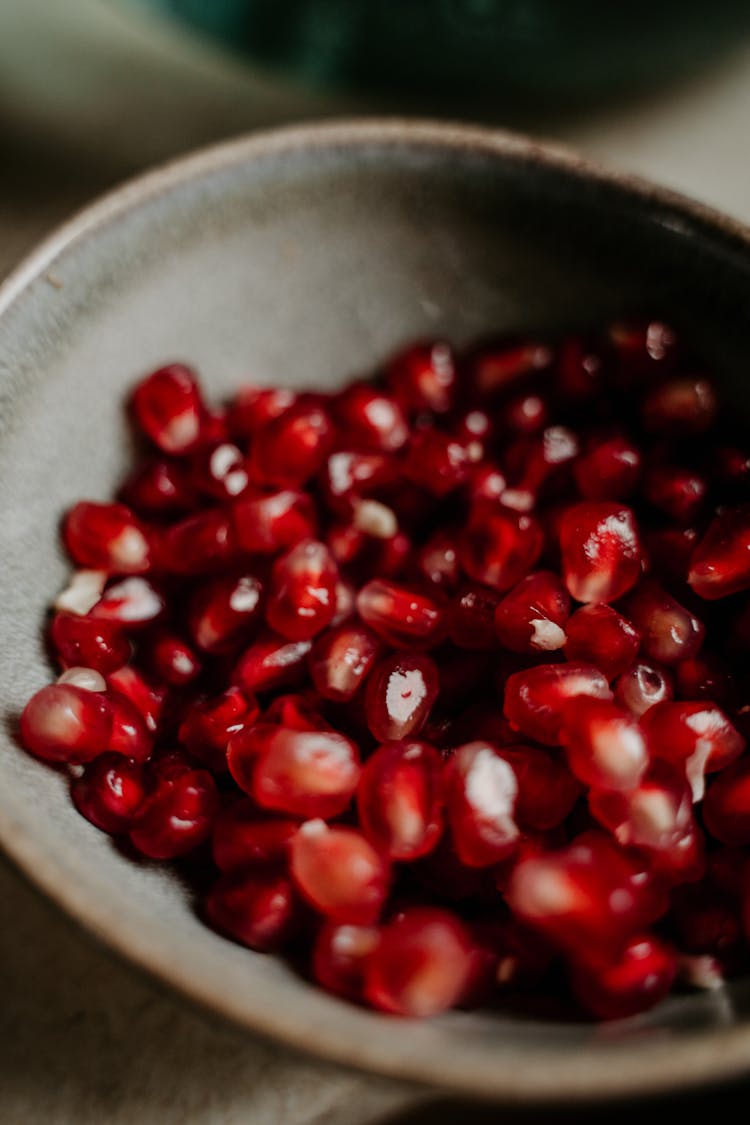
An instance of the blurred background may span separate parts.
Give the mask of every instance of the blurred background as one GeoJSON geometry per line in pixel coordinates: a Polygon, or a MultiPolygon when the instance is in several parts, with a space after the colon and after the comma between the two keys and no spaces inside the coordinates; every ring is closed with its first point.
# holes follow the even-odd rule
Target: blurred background
{"type": "MultiPolygon", "coordinates": [[[[533,133],[579,148],[590,156],[670,185],[750,223],[750,3],[746,0],[384,0],[0,0],[0,278],[50,228],[104,189],[155,162],[243,131],[304,119],[357,114],[417,114],[478,120],[533,133]]],[[[358,1076],[214,1026],[93,946],[0,861],[0,1119],[4,1125],[118,1125],[196,1122],[208,1125],[346,1125],[473,1120],[476,1114],[452,1102],[416,1094],[397,1083],[358,1076]]],[[[732,1091],[721,1099],[711,1092],[690,1102],[716,1113],[731,1106],[732,1091]]],[[[551,1115],[502,1113],[503,1122],[549,1120],[551,1115]]],[[[598,1112],[577,1111],[574,1119],[597,1120],[598,1112]]],[[[608,1112],[609,1121],[625,1120],[626,1109],[608,1112]]]]}

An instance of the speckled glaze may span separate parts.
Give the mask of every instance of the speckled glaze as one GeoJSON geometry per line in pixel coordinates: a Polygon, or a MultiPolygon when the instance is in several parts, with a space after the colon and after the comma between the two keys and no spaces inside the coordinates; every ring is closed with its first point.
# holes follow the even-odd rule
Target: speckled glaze
{"type": "Polygon", "coordinates": [[[45,607],[67,573],[54,531],[61,512],[78,497],[106,498],[130,452],[120,404],[132,381],[155,364],[180,357],[195,363],[214,397],[243,380],[327,387],[369,367],[396,345],[420,334],[442,333],[460,343],[488,330],[581,326],[615,313],[657,310],[690,328],[740,407],[748,396],[747,359],[750,316],[750,234],[727,220],[663,191],[591,168],[573,155],[501,133],[466,126],[364,120],[258,134],[190,157],[128,184],[82,213],[35,252],[0,289],[0,510],[3,514],[0,671],[0,841],[7,852],[40,888],[112,949],[208,1009],[252,1029],[351,1065],[508,1101],[570,1101],[677,1089],[750,1071],[750,980],[711,994],[674,997],[648,1016],[602,1027],[458,1011],[420,1025],[356,1009],[305,983],[280,961],[239,948],[203,927],[180,883],[159,866],[135,865],[72,809],[63,776],[28,758],[14,743],[15,719],[25,699],[49,677],[39,630],[45,607]]]}

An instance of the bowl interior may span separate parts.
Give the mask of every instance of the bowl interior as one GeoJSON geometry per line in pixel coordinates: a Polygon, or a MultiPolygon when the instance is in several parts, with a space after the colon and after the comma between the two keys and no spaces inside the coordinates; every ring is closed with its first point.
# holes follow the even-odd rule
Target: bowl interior
{"type": "Polygon", "coordinates": [[[737,1071],[750,1056],[750,1033],[743,1030],[750,989],[674,998],[647,1016],[602,1028],[456,1012],[420,1026],[362,1012],[317,991],[275,959],[248,952],[213,934],[198,921],[180,883],[162,868],[133,865],[71,808],[63,777],[24,755],[13,742],[14,721],[26,697],[50,677],[39,632],[45,608],[68,572],[55,537],[60,513],[78,497],[108,498],[128,459],[129,441],[120,404],[134,380],[154,365],[179,357],[197,365],[211,396],[221,396],[244,380],[307,387],[331,386],[370,368],[395,346],[416,336],[440,334],[462,343],[484,332],[581,326],[624,312],[657,311],[687,326],[740,406],[748,396],[746,345],[750,290],[750,252],[741,237],[666,199],[584,172],[568,160],[541,157],[537,148],[480,132],[429,126],[359,125],[304,130],[238,142],[156,174],[95,208],[27,265],[0,299],[0,508],[4,511],[0,675],[4,726],[0,741],[0,837],[7,849],[43,888],[111,945],[199,1001],[249,1026],[352,1063],[492,1095],[531,1099],[641,1091],[737,1071]]]}

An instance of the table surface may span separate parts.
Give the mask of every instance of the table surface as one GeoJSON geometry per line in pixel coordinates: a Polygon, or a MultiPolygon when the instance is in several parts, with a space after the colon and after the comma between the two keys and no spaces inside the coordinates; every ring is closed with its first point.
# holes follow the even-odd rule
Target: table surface
{"type": "MultiPolygon", "coordinates": [[[[354,1125],[496,1120],[500,1114],[306,1057],[213,1022],[115,960],[30,889],[0,859],[0,1120],[6,1125],[169,1125],[188,1122],[200,1125],[354,1125]]],[[[256,72],[164,24],[147,22],[103,0],[70,0],[55,6],[44,0],[1,0],[0,15],[0,278],[48,229],[96,194],[141,168],[184,150],[250,129],[305,118],[365,112],[413,111],[420,108],[314,95],[256,72]]],[[[593,157],[665,183],[750,222],[750,163],[746,131],[750,102],[750,45],[677,86],[615,108],[605,105],[574,120],[500,120],[576,146],[593,157]]],[[[708,1092],[689,1101],[695,1108],[728,1109],[736,1091],[708,1092]]],[[[504,1122],[549,1120],[549,1113],[503,1112],[504,1122]]],[[[609,1121],[630,1119],[633,1108],[606,1112],[609,1121]]],[[[596,1110],[575,1116],[595,1120],[596,1110]]]]}

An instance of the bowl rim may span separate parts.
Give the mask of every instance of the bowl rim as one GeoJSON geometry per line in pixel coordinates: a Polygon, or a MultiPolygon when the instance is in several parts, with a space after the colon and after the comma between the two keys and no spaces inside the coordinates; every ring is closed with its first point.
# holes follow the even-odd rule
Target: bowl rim
{"type": "MultiPolygon", "coordinates": [[[[314,1029],[298,1028],[293,1015],[250,1009],[228,992],[220,995],[172,955],[158,935],[123,931],[121,919],[75,885],[56,856],[23,830],[0,798],[0,846],[26,879],[103,945],[161,985],[165,985],[207,1012],[302,1050],[363,1070],[484,1098],[519,1103],[571,1103],[672,1092],[741,1076],[750,1070],[750,1021],[664,1041],[637,1037],[630,1042],[598,1043],[594,1055],[576,1060],[572,1052],[534,1047],[529,1067],[498,1068],[465,1076],[440,1054],[385,1051],[345,1039],[329,1023],[314,1029]]],[[[447,121],[390,117],[341,119],[253,132],[173,159],[128,180],[81,209],[38,244],[0,284],[0,319],[28,293],[33,283],[42,278],[55,285],[54,262],[66,249],[155,199],[204,176],[268,156],[304,151],[366,147],[429,149],[536,164],[621,193],[658,212],[661,222],[707,238],[750,259],[750,227],[712,208],[637,176],[604,167],[568,148],[497,128],[447,121]]]]}

